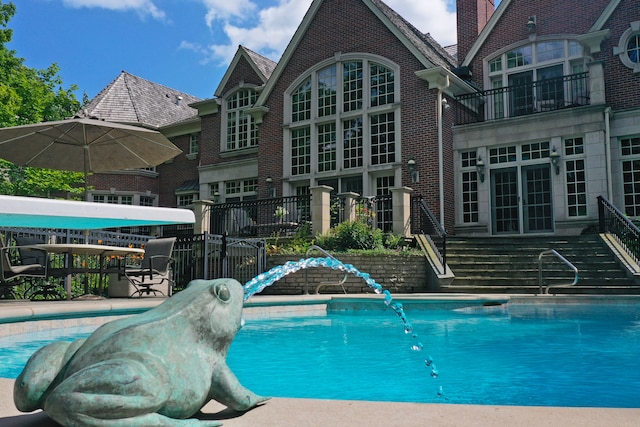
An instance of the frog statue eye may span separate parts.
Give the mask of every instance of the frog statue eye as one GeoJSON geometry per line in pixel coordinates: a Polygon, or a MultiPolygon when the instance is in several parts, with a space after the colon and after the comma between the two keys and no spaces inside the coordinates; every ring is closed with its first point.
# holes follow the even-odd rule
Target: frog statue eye
{"type": "Polygon", "coordinates": [[[223,302],[227,302],[231,299],[231,294],[228,288],[225,284],[219,284],[214,287],[214,293],[219,300],[223,302]]]}

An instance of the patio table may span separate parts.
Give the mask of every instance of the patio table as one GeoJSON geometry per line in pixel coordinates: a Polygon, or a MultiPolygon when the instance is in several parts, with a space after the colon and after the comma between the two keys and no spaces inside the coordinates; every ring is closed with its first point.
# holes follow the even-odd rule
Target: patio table
{"type": "Polygon", "coordinates": [[[145,253],[144,249],[103,245],[75,243],[62,243],[58,244],[52,243],[45,243],[41,244],[31,245],[25,247],[41,249],[45,250],[51,254],[64,254],[66,274],[65,281],[65,291],[67,295],[67,299],[71,300],[71,280],[72,276],[75,272],[79,272],[87,274],[92,273],[96,273],[100,274],[100,288],[102,288],[102,276],[105,272],[104,261],[107,257],[115,257],[119,259],[132,255],[141,255],[145,253]],[[91,269],[85,261],[83,268],[77,269],[73,269],[73,256],[80,256],[86,259],[88,256],[99,256],[98,269],[91,269]]]}

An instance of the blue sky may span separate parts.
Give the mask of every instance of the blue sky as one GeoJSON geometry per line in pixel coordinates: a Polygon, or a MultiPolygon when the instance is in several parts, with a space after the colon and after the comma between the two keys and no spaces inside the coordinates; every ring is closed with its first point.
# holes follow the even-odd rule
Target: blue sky
{"type": "MultiPolygon", "coordinates": [[[[92,98],[120,74],[122,70],[201,98],[208,98],[212,96],[239,44],[243,45],[277,61],[311,3],[311,0],[11,0],[18,10],[8,26],[14,30],[12,42],[8,44],[29,67],[44,68],[55,62],[60,66],[65,88],[74,83],[79,86],[78,99],[85,92],[92,98]]],[[[424,32],[428,32],[443,45],[455,44],[455,0],[384,0],[387,4],[424,32]]]]}

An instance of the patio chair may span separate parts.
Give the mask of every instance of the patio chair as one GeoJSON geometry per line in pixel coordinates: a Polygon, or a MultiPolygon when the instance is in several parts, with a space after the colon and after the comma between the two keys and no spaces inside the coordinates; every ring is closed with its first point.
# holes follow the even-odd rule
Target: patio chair
{"type": "Polygon", "coordinates": [[[149,295],[153,292],[154,296],[158,293],[165,295],[157,286],[167,283],[167,296],[171,296],[173,287],[172,266],[174,261],[172,257],[172,253],[176,238],[161,238],[149,240],[145,245],[145,252],[140,266],[132,267],[126,267],[123,274],[135,290],[129,297],[137,295],[141,298],[143,293],[149,295]]]}
{"type": "Polygon", "coordinates": [[[52,266],[51,259],[45,250],[29,247],[31,246],[45,243],[44,240],[36,237],[20,236],[15,236],[14,239],[19,256],[22,265],[29,264],[38,264],[46,267],[45,280],[38,283],[32,283],[32,287],[29,296],[40,296],[46,299],[50,298],[59,299],[64,298],[60,291],[64,287],[60,280],[66,276],[66,269],[62,268],[55,268],[52,266]],[[56,284],[49,281],[53,278],[60,282],[56,284]]]}
{"type": "MultiPolygon", "coordinates": [[[[40,254],[40,257],[44,256],[45,262],[39,262],[34,258],[21,259],[21,263],[16,263],[12,261],[11,252],[19,248],[7,246],[2,236],[0,234],[0,285],[13,287],[22,283],[24,280],[18,280],[27,277],[31,277],[46,278],[47,272],[46,262],[47,252],[44,250],[33,249],[34,253],[36,251],[42,252],[44,255],[40,254]]],[[[12,290],[9,294],[13,294],[12,290]]]]}

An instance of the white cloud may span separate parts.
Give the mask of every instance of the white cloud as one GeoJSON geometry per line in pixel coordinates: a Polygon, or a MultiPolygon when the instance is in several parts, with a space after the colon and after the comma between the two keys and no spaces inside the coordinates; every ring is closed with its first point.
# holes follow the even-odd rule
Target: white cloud
{"type": "Polygon", "coordinates": [[[117,11],[127,11],[131,10],[135,11],[144,17],[148,15],[157,20],[165,20],[166,16],[165,12],[160,9],[150,0],[63,0],[63,4],[68,7],[77,8],[81,8],[85,7],[90,8],[99,8],[117,11]]]}
{"type": "MultiPolygon", "coordinates": [[[[243,45],[277,61],[280,57],[308,9],[312,0],[278,0],[274,6],[261,7],[249,0],[202,0],[207,8],[206,23],[214,31],[222,31],[229,41],[224,44],[216,44],[209,46],[209,57],[206,61],[229,63],[236,51],[238,45],[243,45]]],[[[452,4],[452,0],[384,0],[387,4],[421,31],[430,33],[441,45],[446,46],[456,43],[456,18],[455,11],[447,9],[447,3],[452,4]]],[[[264,4],[264,0],[256,0],[264,4]]]]}

